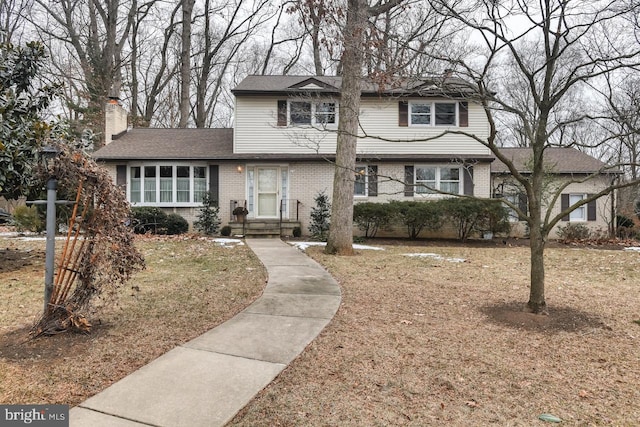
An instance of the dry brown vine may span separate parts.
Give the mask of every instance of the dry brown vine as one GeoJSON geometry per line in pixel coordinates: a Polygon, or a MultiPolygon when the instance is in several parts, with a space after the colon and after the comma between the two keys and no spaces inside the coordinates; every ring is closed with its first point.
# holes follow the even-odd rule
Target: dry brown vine
{"type": "Polygon", "coordinates": [[[78,194],[79,201],[76,218],[71,219],[79,234],[79,244],[73,246],[69,255],[70,265],[66,265],[62,260],[56,260],[56,285],[47,309],[31,331],[31,336],[52,335],[71,330],[89,332],[92,324],[86,318],[97,296],[101,296],[108,301],[114,301],[117,296],[117,290],[128,281],[133,273],[144,268],[144,258],[134,246],[133,233],[127,222],[130,217],[130,206],[122,189],[115,185],[108,172],[86,154],[65,145],[58,144],[61,154],[46,167],[39,170],[39,177],[43,182],[53,175],[58,181],[58,199],[75,200],[78,194]]]}

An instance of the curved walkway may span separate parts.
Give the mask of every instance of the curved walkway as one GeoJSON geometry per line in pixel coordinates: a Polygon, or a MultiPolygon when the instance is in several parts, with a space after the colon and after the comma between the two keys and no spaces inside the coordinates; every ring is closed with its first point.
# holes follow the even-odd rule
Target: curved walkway
{"type": "Polygon", "coordinates": [[[321,266],[298,250],[278,239],[247,239],[246,242],[268,270],[268,283],[262,296],[235,317],[204,334],[172,350],[70,410],[70,427],[91,427],[178,426],[201,427],[223,426],[261,390],[271,382],[323,329],[335,315],[341,301],[340,290],[336,282],[321,266]]]}

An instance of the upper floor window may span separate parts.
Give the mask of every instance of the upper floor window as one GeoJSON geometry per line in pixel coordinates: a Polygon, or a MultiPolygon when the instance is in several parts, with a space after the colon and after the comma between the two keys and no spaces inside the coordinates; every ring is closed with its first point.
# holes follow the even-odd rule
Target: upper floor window
{"type": "Polygon", "coordinates": [[[409,102],[409,126],[457,126],[458,122],[458,102],[417,102],[409,102]]]}
{"type": "Polygon", "coordinates": [[[204,195],[207,191],[207,166],[175,165],[141,165],[129,167],[129,201],[133,204],[182,204],[201,203],[204,195]]]}
{"type": "Polygon", "coordinates": [[[289,125],[315,125],[317,126],[336,125],[336,103],[332,102],[318,102],[296,101],[289,101],[289,125]]]}
{"type": "Polygon", "coordinates": [[[445,166],[419,165],[415,167],[415,179],[416,193],[421,194],[432,194],[442,192],[456,194],[461,194],[462,185],[461,184],[461,168],[457,166],[445,166]]]}

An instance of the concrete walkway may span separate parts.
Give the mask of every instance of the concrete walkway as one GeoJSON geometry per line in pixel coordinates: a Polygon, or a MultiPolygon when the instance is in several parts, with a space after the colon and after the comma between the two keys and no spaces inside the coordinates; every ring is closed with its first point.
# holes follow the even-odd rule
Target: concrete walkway
{"type": "Polygon", "coordinates": [[[263,295],[245,310],[223,324],[185,344],[172,350],[70,410],[70,427],[91,427],[176,426],[203,427],[223,426],[259,392],[273,380],[323,329],[336,313],[341,300],[339,287],[333,278],[318,264],[296,249],[278,239],[247,239],[246,242],[266,267],[269,278],[263,295]]]}

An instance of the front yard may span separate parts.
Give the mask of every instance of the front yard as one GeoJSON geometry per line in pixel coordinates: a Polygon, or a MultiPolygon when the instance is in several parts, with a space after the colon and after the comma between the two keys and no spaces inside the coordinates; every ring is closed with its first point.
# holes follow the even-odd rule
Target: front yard
{"type": "MultiPolygon", "coordinates": [[[[318,247],[306,250],[338,279],[344,296],[336,317],[316,340],[286,370],[236,417],[231,425],[255,426],[344,425],[537,425],[539,414],[550,413],[562,418],[565,425],[636,425],[640,417],[640,324],[640,252],[561,247],[547,249],[547,300],[551,316],[533,316],[520,311],[528,297],[528,247],[409,243],[383,246],[385,251],[360,250],[355,257],[325,256],[318,247]]],[[[42,307],[43,241],[0,240],[0,287],[0,401],[4,403],[50,403],[77,404],[161,354],[234,315],[261,293],[267,275],[247,246],[222,247],[209,241],[186,238],[141,238],[138,243],[147,260],[148,270],[138,274],[122,293],[120,302],[93,318],[93,335],[63,335],[26,342],[27,332],[42,307]]]]}

